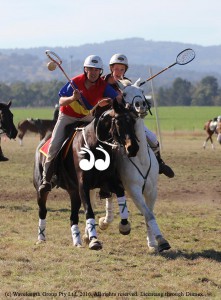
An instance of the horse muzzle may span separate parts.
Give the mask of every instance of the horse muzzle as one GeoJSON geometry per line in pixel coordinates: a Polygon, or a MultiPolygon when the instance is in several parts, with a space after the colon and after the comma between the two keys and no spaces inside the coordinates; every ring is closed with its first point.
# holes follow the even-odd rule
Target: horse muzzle
{"type": "Polygon", "coordinates": [[[137,113],[138,117],[143,118],[141,119],[146,118],[144,117],[148,114],[146,108],[145,107],[141,108],[143,107],[137,108],[135,106],[136,115],[137,113]]]}
{"type": "Polygon", "coordinates": [[[10,132],[5,135],[7,135],[9,139],[15,139],[18,133],[17,129],[14,127],[10,132]]]}

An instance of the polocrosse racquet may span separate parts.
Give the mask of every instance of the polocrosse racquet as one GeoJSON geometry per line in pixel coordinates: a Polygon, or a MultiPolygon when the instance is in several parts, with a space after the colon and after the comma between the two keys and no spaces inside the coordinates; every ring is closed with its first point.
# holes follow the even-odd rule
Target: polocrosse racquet
{"type": "MultiPolygon", "coordinates": [[[[65,76],[73,89],[74,90],[76,89],[72,82],[64,70],[62,66],[61,67],[62,62],[61,58],[54,52],[50,50],[46,50],[45,52],[48,57],[52,62],[56,64],[65,76]]],[[[83,99],[79,99],[80,104],[86,109],[86,107],[82,100],[83,99]]]]}
{"type": "Polygon", "coordinates": [[[176,65],[176,64],[180,65],[184,65],[190,63],[195,57],[195,51],[190,48],[188,48],[184,50],[177,55],[176,62],[172,64],[166,68],[162,70],[156,74],[152,76],[143,82],[139,84],[141,85],[140,86],[151,80],[160,74],[172,67],[176,65]]]}

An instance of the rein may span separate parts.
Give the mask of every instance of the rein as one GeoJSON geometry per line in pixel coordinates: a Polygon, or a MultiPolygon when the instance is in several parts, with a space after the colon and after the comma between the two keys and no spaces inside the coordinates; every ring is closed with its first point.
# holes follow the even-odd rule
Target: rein
{"type": "Polygon", "coordinates": [[[151,159],[149,150],[149,146],[148,149],[148,154],[150,159],[150,163],[149,167],[145,176],[144,176],[136,164],[132,161],[130,157],[127,158],[130,160],[130,161],[134,166],[142,177],[144,179],[144,183],[142,189],[142,194],[143,192],[146,184],[147,178],[148,177],[151,167],[151,159]]]}
{"type": "MultiPolygon", "coordinates": [[[[101,116],[99,117],[96,128],[96,132],[95,132],[97,140],[102,143],[110,146],[114,149],[118,147],[119,146],[115,143],[110,143],[107,141],[109,141],[114,138],[112,137],[106,140],[102,140],[99,138],[98,129],[98,128],[100,124],[101,120],[103,120],[104,116],[111,110],[103,112],[101,116]]],[[[112,118],[112,126],[114,122],[115,125],[115,118],[112,118]]]]}

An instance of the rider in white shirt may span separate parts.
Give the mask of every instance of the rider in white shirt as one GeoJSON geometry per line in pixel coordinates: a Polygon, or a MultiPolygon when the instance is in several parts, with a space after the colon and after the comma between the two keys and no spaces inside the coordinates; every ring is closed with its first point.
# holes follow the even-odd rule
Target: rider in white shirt
{"type": "MultiPolygon", "coordinates": [[[[110,85],[112,85],[120,94],[121,92],[117,84],[118,79],[119,80],[125,79],[129,80],[125,76],[125,74],[128,68],[128,60],[126,56],[122,54],[114,54],[111,58],[109,63],[110,71],[111,73],[106,75],[104,78],[110,85]]],[[[151,131],[145,126],[145,128],[146,138],[149,145],[155,154],[159,164],[159,173],[165,175],[170,178],[174,178],[174,173],[172,169],[162,160],[160,152],[159,143],[155,134],[151,131]]]]}

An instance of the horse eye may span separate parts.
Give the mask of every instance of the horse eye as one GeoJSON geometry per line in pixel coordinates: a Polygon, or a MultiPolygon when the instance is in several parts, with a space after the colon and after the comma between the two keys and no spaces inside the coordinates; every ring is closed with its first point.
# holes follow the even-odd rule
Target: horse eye
{"type": "Polygon", "coordinates": [[[146,106],[146,102],[144,100],[143,102],[143,106],[146,106]]]}
{"type": "Polygon", "coordinates": [[[123,96],[124,97],[126,97],[126,93],[124,91],[123,96]]]}
{"type": "Polygon", "coordinates": [[[137,107],[141,106],[140,105],[139,102],[136,102],[135,105],[137,107]]]}

